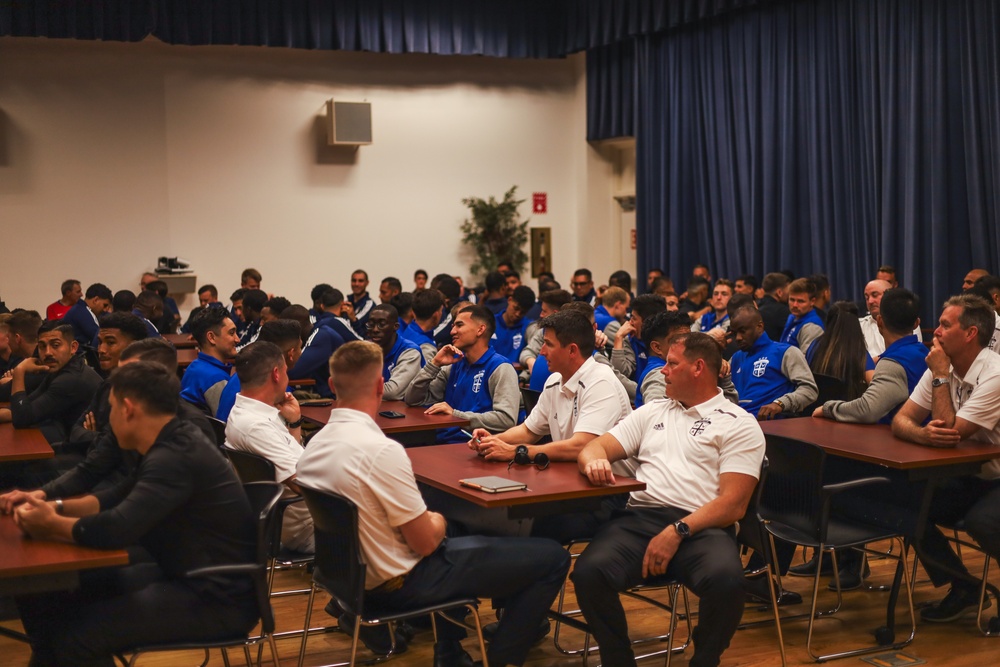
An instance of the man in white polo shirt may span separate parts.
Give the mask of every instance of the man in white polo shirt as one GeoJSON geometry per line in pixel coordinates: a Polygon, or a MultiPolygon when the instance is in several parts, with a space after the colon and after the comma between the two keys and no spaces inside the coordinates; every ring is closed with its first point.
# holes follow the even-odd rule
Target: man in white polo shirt
{"type": "MultiPolygon", "coordinates": [[[[930,447],[955,447],[963,438],[1000,444],[1000,357],[988,348],[995,326],[995,315],[992,306],[979,297],[965,294],[946,301],[934,334],[933,346],[926,358],[928,369],[891,423],[897,437],[930,447]]],[[[977,609],[979,585],[935,525],[939,523],[952,524],[964,518],[966,532],[979,542],[990,558],[1000,558],[1000,461],[995,460],[983,465],[978,475],[948,479],[935,490],[920,547],[930,558],[920,560],[935,586],[951,583],[951,589],[943,600],[921,611],[921,619],[932,622],[949,622],[977,609]]]]}
{"type": "Polygon", "coordinates": [[[664,368],[667,398],[651,401],[585,447],[578,460],[580,470],[595,485],[614,484],[613,463],[631,457],[637,460],[636,478],[647,483],[647,490],[631,494],[627,508],[600,529],[576,562],[572,576],[582,612],[600,649],[602,663],[619,667],[636,664],[619,593],[663,573],[678,578],[700,598],[698,627],[692,632],[696,650],[689,664],[696,667],[716,666],[741,621],[745,596],[743,570],[735,538],[735,524],[744,514],[757,481],[765,448],[764,434],[752,415],[728,401],[716,384],[722,360],[719,347],[707,333],[687,333],[672,339],[664,368]]]}

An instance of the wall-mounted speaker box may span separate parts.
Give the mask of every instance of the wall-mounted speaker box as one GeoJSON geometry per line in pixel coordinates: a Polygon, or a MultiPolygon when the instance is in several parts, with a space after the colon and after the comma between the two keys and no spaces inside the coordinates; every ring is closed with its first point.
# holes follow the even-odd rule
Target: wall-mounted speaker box
{"type": "Polygon", "coordinates": [[[372,143],[371,104],[366,102],[338,102],[331,99],[327,101],[328,141],[329,145],[367,145],[372,143]]]}

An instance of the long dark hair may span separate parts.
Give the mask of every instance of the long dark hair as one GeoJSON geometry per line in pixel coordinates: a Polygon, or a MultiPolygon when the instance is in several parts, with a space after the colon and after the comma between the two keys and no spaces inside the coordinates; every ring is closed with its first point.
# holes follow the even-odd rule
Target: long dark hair
{"type": "Polygon", "coordinates": [[[858,309],[855,304],[847,301],[838,301],[832,305],[827,316],[824,333],[817,341],[810,365],[812,372],[840,378],[845,384],[846,390],[845,400],[854,400],[863,394],[866,388],[865,376],[866,354],[866,347],[863,333],[860,326],[858,309]]]}

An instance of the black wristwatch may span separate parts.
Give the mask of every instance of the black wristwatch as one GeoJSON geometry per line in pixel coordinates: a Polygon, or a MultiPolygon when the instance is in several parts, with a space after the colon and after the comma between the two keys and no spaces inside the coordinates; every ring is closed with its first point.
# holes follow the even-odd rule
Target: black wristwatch
{"type": "Polygon", "coordinates": [[[681,520],[674,523],[673,526],[680,537],[682,541],[690,537],[691,533],[689,526],[682,520],[681,520]]]}
{"type": "Polygon", "coordinates": [[[291,422],[285,421],[287,428],[291,430],[301,427],[304,420],[301,416],[297,421],[291,422]]]}

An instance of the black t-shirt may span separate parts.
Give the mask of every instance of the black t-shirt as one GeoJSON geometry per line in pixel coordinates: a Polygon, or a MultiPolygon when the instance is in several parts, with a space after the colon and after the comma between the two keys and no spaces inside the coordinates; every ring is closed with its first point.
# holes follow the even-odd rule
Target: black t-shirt
{"type": "Polygon", "coordinates": [[[50,443],[63,442],[68,438],[74,424],[87,408],[102,382],[100,376],[86,364],[81,356],[76,356],[54,374],[42,374],[43,380],[34,391],[14,394],[11,398],[12,422],[16,428],[39,427],[50,443]]]}

